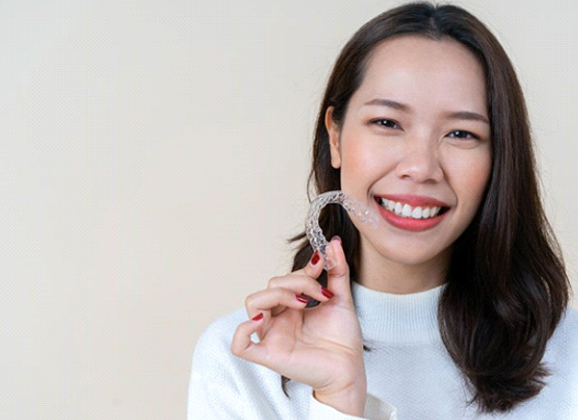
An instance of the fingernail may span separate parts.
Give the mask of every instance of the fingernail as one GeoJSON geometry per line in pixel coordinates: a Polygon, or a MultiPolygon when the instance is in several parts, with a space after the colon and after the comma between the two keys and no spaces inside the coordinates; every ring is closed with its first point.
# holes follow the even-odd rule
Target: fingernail
{"type": "Polygon", "coordinates": [[[307,304],[309,302],[309,298],[303,295],[297,295],[296,293],[295,297],[299,302],[307,304]]]}
{"type": "Polygon", "coordinates": [[[312,256],[311,259],[311,263],[312,265],[316,265],[318,262],[320,258],[319,253],[318,251],[315,251],[312,256]]]}
{"type": "Polygon", "coordinates": [[[336,241],[340,243],[341,243],[341,238],[337,235],[336,235],[332,237],[331,241],[336,241]]]}
{"type": "Polygon", "coordinates": [[[327,298],[330,299],[334,297],[334,293],[333,293],[323,286],[322,285],[321,290],[322,294],[327,298]]]}
{"type": "Polygon", "coordinates": [[[262,319],[264,315],[263,313],[260,313],[251,319],[254,321],[258,321],[262,319]]]}

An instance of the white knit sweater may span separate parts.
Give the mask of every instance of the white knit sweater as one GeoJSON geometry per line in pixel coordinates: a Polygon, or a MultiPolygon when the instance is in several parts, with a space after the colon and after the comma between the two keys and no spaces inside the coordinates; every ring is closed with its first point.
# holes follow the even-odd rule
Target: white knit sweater
{"type": "MultiPolygon", "coordinates": [[[[440,338],[437,320],[437,304],[444,286],[419,293],[404,295],[389,294],[370,290],[354,282],[353,295],[366,346],[370,348],[365,354],[368,389],[365,414],[366,419],[432,420],[469,419],[521,419],[525,420],[560,419],[578,419],[578,312],[569,309],[549,343],[544,360],[552,372],[540,394],[506,414],[482,415],[476,412],[476,407],[466,405],[470,396],[462,376],[451,360],[440,338]]],[[[193,360],[189,389],[188,420],[267,419],[307,419],[342,420],[359,418],[344,414],[315,400],[310,387],[293,381],[289,382],[287,387],[289,398],[282,392],[280,375],[262,366],[245,361],[230,354],[229,346],[236,326],[247,319],[245,311],[240,310],[220,319],[210,326],[198,341],[193,360]]]]}

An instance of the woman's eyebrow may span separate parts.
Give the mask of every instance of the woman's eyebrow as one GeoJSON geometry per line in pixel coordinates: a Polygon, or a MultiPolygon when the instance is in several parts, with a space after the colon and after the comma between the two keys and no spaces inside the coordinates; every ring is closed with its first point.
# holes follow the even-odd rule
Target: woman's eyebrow
{"type": "MultiPolygon", "coordinates": [[[[468,111],[457,111],[445,113],[443,116],[446,119],[479,121],[484,123],[489,124],[488,118],[483,115],[476,112],[468,111]]],[[[363,104],[366,106],[383,106],[398,110],[405,112],[411,112],[411,108],[407,105],[396,101],[385,98],[375,98],[363,104]]]]}
{"type": "Polygon", "coordinates": [[[458,111],[454,112],[445,113],[444,117],[447,119],[462,120],[468,120],[484,122],[484,123],[489,124],[489,120],[484,116],[478,113],[469,111],[458,111]]]}
{"type": "Polygon", "coordinates": [[[365,103],[364,106],[372,106],[370,105],[384,106],[398,110],[406,112],[410,112],[410,108],[409,106],[389,99],[383,98],[375,98],[365,103]]]}

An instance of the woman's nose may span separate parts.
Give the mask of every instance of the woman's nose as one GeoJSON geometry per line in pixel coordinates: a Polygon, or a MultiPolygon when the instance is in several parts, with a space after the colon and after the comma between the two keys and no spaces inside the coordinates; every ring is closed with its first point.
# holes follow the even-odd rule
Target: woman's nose
{"type": "Polygon", "coordinates": [[[409,142],[404,154],[398,163],[396,170],[397,177],[410,179],[417,183],[432,182],[439,182],[443,179],[444,174],[435,145],[428,141],[417,141],[413,142],[409,142]]]}

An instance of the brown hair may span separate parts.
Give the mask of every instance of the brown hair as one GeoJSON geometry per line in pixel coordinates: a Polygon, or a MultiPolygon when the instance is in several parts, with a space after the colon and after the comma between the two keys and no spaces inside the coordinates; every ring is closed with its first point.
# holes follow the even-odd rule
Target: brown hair
{"type": "MultiPolygon", "coordinates": [[[[314,183],[316,193],[340,189],[340,171],[331,167],[328,135],[324,121],[327,108],[334,107],[333,118],[338,125],[343,122],[349,100],[362,83],[365,68],[373,50],[383,41],[393,36],[418,35],[437,40],[448,37],[459,41],[477,56],[485,71],[488,110],[490,115],[493,160],[491,174],[483,200],[472,223],[453,245],[453,254],[439,306],[440,329],[445,346],[457,366],[465,376],[472,392],[471,403],[476,403],[481,412],[507,411],[517,404],[538,394],[544,385],[548,372],[541,362],[546,346],[568,303],[569,285],[560,250],[545,216],[539,196],[532,142],[524,98],[512,65],[498,41],[480,21],[461,8],[450,5],[435,6],[429,3],[411,3],[390,10],[374,18],[358,30],[342,50],[331,73],[318,115],[313,150],[313,165],[308,184],[314,183]]],[[[340,235],[352,277],[356,278],[359,235],[342,207],[328,205],[321,214],[320,225],[327,236],[340,235]]],[[[293,265],[294,270],[305,266],[313,252],[303,233],[291,239],[299,242],[293,265]]],[[[326,283],[325,273],[319,280],[326,283]]],[[[287,378],[282,379],[284,391],[287,378]]]]}

